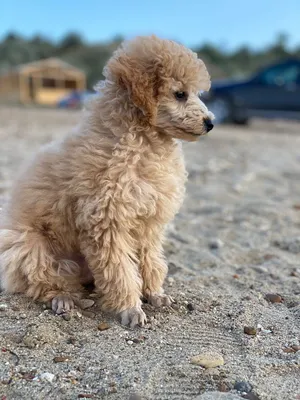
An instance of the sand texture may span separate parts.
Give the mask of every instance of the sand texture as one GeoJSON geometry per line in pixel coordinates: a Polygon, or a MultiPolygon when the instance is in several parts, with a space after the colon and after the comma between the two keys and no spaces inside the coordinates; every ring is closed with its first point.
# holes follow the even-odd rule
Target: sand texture
{"type": "MultiPolygon", "coordinates": [[[[102,313],[96,302],[87,302],[83,311],[75,310],[69,319],[56,316],[44,305],[33,302],[21,296],[0,293],[0,400],[61,399],[71,400],[80,398],[122,400],[232,400],[242,398],[266,400],[300,400],[300,124],[255,121],[249,128],[221,126],[213,130],[210,135],[197,143],[184,144],[189,177],[185,204],[169,228],[165,249],[169,264],[169,274],[164,288],[177,302],[171,307],[157,311],[148,305],[144,306],[149,322],[144,329],[131,330],[121,326],[115,317],[102,313]]],[[[81,114],[77,112],[9,108],[1,107],[0,112],[0,205],[5,202],[11,184],[22,165],[42,144],[63,135],[76,124],[81,114]]]]}

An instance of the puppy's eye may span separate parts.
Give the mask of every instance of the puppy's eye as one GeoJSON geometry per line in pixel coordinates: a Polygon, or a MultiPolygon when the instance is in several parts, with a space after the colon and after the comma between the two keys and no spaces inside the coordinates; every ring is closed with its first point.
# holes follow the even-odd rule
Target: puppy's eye
{"type": "Polygon", "coordinates": [[[186,100],[188,96],[186,92],[182,91],[178,91],[174,93],[175,97],[177,100],[182,101],[186,100]]]}

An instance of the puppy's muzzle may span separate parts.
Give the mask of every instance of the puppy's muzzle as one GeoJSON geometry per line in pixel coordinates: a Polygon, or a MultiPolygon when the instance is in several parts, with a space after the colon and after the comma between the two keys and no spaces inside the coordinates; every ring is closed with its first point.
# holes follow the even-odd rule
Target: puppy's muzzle
{"type": "Polygon", "coordinates": [[[212,119],[206,118],[204,120],[204,125],[206,129],[207,133],[208,132],[212,130],[214,126],[211,120],[212,119]]]}

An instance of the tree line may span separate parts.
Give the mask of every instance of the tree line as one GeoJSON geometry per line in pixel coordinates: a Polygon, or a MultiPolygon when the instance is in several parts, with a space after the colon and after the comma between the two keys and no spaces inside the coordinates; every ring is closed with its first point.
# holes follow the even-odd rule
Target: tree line
{"type": "MultiPolygon", "coordinates": [[[[11,32],[4,37],[0,44],[0,73],[15,66],[33,61],[50,57],[58,57],[67,62],[85,71],[87,76],[88,87],[91,89],[96,82],[103,78],[102,71],[105,63],[112,53],[119,45],[123,39],[121,36],[117,36],[110,41],[105,43],[87,43],[78,33],[72,32],[68,33],[58,42],[53,41],[40,35],[36,35],[30,38],[26,38],[16,33],[11,32]]],[[[244,45],[239,48],[229,51],[222,47],[211,43],[207,43],[197,46],[193,49],[206,63],[213,79],[232,77],[242,77],[252,73],[261,67],[267,64],[283,58],[294,57],[300,57],[300,45],[292,49],[288,44],[288,37],[284,34],[280,34],[275,39],[273,43],[262,49],[254,49],[249,46],[244,45]]]]}

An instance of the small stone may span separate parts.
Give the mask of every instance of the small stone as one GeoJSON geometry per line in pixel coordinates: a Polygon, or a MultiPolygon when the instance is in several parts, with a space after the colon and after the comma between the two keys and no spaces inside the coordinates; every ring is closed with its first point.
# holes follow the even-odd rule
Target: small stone
{"type": "Polygon", "coordinates": [[[186,306],[189,311],[194,311],[195,307],[194,306],[192,303],[188,303],[186,306]]]}
{"type": "Polygon", "coordinates": [[[298,345],[292,345],[291,348],[293,348],[296,352],[299,351],[300,351],[300,346],[298,345]]]}
{"type": "Polygon", "coordinates": [[[22,314],[21,313],[20,318],[25,319],[27,318],[26,314],[22,314]]]}
{"type": "Polygon", "coordinates": [[[58,356],[54,357],[53,361],[56,363],[59,363],[69,361],[69,357],[65,356],[58,356]]]}
{"type": "Polygon", "coordinates": [[[0,303],[0,311],[6,311],[8,309],[8,305],[3,303],[0,303]]]}
{"type": "Polygon", "coordinates": [[[295,277],[297,277],[298,276],[297,271],[293,270],[290,274],[290,276],[295,277]]]}
{"type": "Polygon", "coordinates": [[[235,279],[239,279],[239,275],[238,274],[234,274],[233,277],[235,279]]]}
{"type": "Polygon", "coordinates": [[[287,348],[283,348],[283,352],[288,353],[295,353],[296,352],[293,348],[289,347],[285,347],[287,348]]]}
{"type": "Polygon", "coordinates": [[[252,335],[253,336],[257,334],[257,331],[255,327],[244,326],[244,333],[248,335],[252,335]]]}
{"type": "Polygon", "coordinates": [[[128,345],[132,345],[134,342],[131,340],[127,340],[127,343],[128,345]]]}
{"type": "Polygon", "coordinates": [[[197,355],[191,358],[191,363],[197,365],[199,365],[205,368],[212,368],[224,365],[224,361],[223,357],[219,353],[213,352],[208,352],[197,355]]]}
{"type": "Polygon", "coordinates": [[[224,244],[221,240],[217,238],[218,239],[211,239],[209,243],[209,248],[212,249],[219,249],[223,247],[224,245],[224,244]]]}
{"type": "Polygon", "coordinates": [[[242,396],[244,399],[253,400],[260,400],[258,396],[251,392],[249,393],[248,393],[242,396]]]}
{"type": "Polygon", "coordinates": [[[98,326],[98,330],[103,331],[108,330],[110,328],[110,324],[109,326],[106,322],[101,322],[98,326]]]}
{"type": "Polygon", "coordinates": [[[54,374],[47,372],[45,373],[43,373],[38,377],[42,380],[47,381],[51,383],[54,380],[55,376],[54,374]]]}
{"type": "Polygon", "coordinates": [[[252,386],[247,382],[243,381],[239,381],[235,383],[234,388],[236,390],[241,393],[248,393],[252,391],[252,386]]]}
{"type": "Polygon", "coordinates": [[[266,294],[265,297],[265,299],[272,303],[281,303],[283,300],[281,296],[276,294],[266,294]]]}
{"type": "Polygon", "coordinates": [[[94,398],[94,395],[92,394],[78,394],[78,396],[77,397],[82,399],[89,398],[94,398]]]}
{"type": "Polygon", "coordinates": [[[88,318],[95,318],[96,314],[94,312],[85,310],[82,310],[82,315],[88,318]]]}
{"type": "Polygon", "coordinates": [[[70,337],[67,339],[67,343],[73,345],[76,343],[76,338],[74,337],[70,337]]]}
{"type": "Polygon", "coordinates": [[[288,353],[295,353],[300,350],[300,346],[295,345],[291,345],[293,346],[283,348],[283,352],[288,353]]]}
{"type": "Polygon", "coordinates": [[[80,301],[80,305],[81,309],[86,310],[84,309],[91,308],[95,303],[95,301],[90,299],[83,299],[80,301]]]}
{"type": "Polygon", "coordinates": [[[296,204],[292,207],[296,210],[300,210],[300,204],[296,204]]]}
{"type": "Polygon", "coordinates": [[[62,318],[66,321],[70,321],[71,319],[71,314],[69,313],[64,313],[63,315],[62,313],[62,318]]]}
{"type": "Polygon", "coordinates": [[[265,254],[263,257],[265,261],[271,260],[272,259],[276,257],[275,255],[271,254],[265,254]]]}

